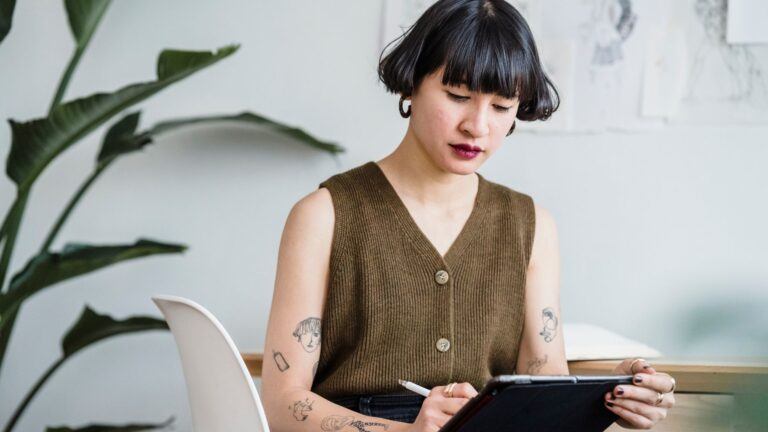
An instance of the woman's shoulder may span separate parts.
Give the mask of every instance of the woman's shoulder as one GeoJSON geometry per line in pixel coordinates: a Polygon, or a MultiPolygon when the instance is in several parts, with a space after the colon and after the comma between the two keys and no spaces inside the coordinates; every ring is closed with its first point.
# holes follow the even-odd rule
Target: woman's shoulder
{"type": "Polygon", "coordinates": [[[329,237],[332,235],[335,218],[333,205],[329,191],[324,188],[319,188],[306,195],[297,201],[291,209],[286,222],[286,229],[298,231],[304,236],[329,237]]]}
{"type": "MultiPolygon", "coordinates": [[[[292,208],[289,218],[304,225],[311,226],[321,230],[333,230],[335,216],[333,195],[341,193],[351,188],[364,177],[370,175],[372,161],[361,165],[333,175],[320,183],[318,188],[299,199],[292,208]]],[[[342,205],[344,200],[337,200],[336,205],[342,205]]]]}
{"type": "Polygon", "coordinates": [[[375,163],[371,161],[365,163],[338,173],[331,176],[319,184],[321,188],[331,186],[344,187],[344,186],[358,183],[362,180],[366,179],[373,175],[372,170],[377,168],[376,167],[375,163]]]}
{"type": "Polygon", "coordinates": [[[514,205],[528,207],[532,209],[535,205],[534,201],[532,196],[515,188],[491,181],[480,175],[486,184],[492,200],[505,200],[510,202],[514,205]]]}
{"type": "Polygon", "coordinates": [[[501,198],[507,200],[521,209],[526,209],[530,212],[536,228],[536,232],[540,234],[547,234],[554,233],[556,230],[554,219],[550,211],[536,202],[532,195],[526,192],[523,192],[515,188],[484,179],[487,184],[491,194],[497,199],[501,198]]]}

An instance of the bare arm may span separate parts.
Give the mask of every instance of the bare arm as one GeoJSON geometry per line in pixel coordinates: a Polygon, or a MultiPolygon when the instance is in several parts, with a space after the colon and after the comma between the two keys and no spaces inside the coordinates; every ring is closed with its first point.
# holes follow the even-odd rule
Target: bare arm
{"type": "Polygon", "coordinates": [[[556,225],[550,213],[539,206],[535,206],[536,214],[536,225],[530,261],[527,271],[527,278],[525,290],[525,321],[523,335],[517,361],[517,373],[535,375],[565,375],[569,374],[565,353],[559,297],[559,249],[556,225]]]}
{"type": "Polygon", "coordinates": [[[287,219],[281,240],[278,258],[276,280],[265,345],[262,378],[263,400],[271,431],[344,431],[355,432],[396,431],[405,428],[406,424],[362,415],[334,404],[310,391],[320,355],[322,316],[329,276],[329,265],[334,223],[333,203],[327,189],[319,189],[298,202],[292,209],[287,219]]]}

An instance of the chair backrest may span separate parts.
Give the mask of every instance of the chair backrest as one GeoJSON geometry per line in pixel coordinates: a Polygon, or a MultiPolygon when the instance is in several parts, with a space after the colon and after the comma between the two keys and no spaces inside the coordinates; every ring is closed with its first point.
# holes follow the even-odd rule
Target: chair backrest
{"type": "Polygon", "coordinates": [[[243,431],[268,432],[269,428],[261,402],[251,377],[233,341],[219,321],[207,310],[191,300],[176,296],[158,295],[151,297],[165,317],[176,342],[180,355],[188,393],[195,432],[236,432],[243,431]]]}

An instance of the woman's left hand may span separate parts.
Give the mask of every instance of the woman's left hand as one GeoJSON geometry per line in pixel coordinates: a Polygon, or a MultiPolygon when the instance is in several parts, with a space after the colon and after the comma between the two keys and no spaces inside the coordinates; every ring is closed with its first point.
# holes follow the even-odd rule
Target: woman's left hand
{"type": "Polygon", "coordinates": [[[675,400],[673,391],[675,386],[674,381],[668,374],[656,372],[644,359],[626,359],[614,369],[613,374],[620,375],[634,375],[633,384],[621,385],[616,386],[613,391],[605,395],[605,406],[620,417],[616,423],[625,428],[634,429],[650,429],[658,422],[666,418],[668,410],[674,406],[675,400]]]}

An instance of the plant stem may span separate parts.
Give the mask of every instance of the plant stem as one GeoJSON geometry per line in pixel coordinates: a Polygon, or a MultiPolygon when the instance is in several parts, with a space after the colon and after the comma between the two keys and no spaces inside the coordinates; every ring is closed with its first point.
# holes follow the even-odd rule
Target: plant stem
{"type": "MultiPolygon", "coordinates": [[[[2,258],[0,261],[0,293],[5,292],[3,290],[5,277],[11,258],[15,244],[17,235],[26,206],[29,190],[19,190],[16,201],[13,204],[7,216],[3,227],[6,237],[3,245],[2,258]]],[[[4,322],[3,327],[0,331],[0,371],[2,370],[2,366],[13,328],[18,312],[18,308],[8,312],[5,317],[2,317],[4,322]]]]}
{"type": "Polygon", "coordinates": [[[55,95],[50,106],[48,115],[50,115],[53,111],[60,103],[65,93],[72,75],[74,72],[85,49],[85,46],[77,46],[60,81],[55,95]]]}
{"type": "Polygon", "coordinates": [[[30,390],[22,402],[17,408],[2,432],[10,432],[20,418],[23,412],[39,390],[47,380],[63,363],[68,357],[64,356],[51,365],[44,375],[42,376],[30,390]]]}
{"type": "Polygon", "coordinates": [[[40,250],[39,253],[44,253],[49,249],[63,225],[68,218],[71,212],[87,190],[91,185],[110,164],[111,160],[109,162],[98,164],[97,167],[80,187],[70,200],[66,208],[61,214],[52,228],[40,250]]]}
{"type": "Polygon", "coordinates": [[[9,344],[12,332],[15,322],[17,316],[20,308],[16,308],[9,311],[6,315],[4,319],[7,321],[0,330],[0,371],[2,371],[2,367],[7,348],[9,344]]]}
{"type": "Polygon", "coordinates": [[[18,191],[16,200],[8,216],[7,224],[5,227],[5,233],[6,237],[3,245],[2,256],[0,260],[0,293],[6,292],[3,288],[5,285],[5,278],[15,244],[17,235],[26,206],[27,200],[29,193],[29,189],[22,189],[18,191]]]}

